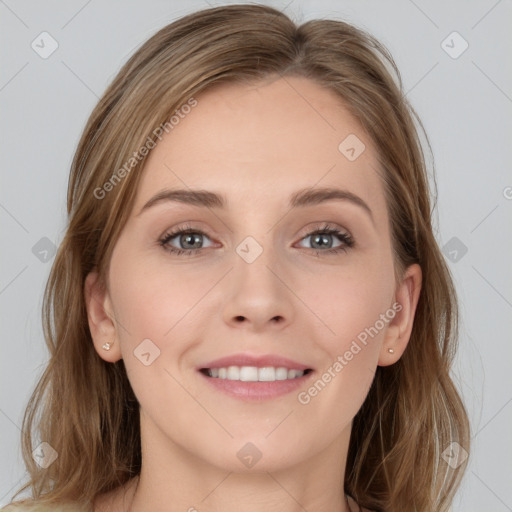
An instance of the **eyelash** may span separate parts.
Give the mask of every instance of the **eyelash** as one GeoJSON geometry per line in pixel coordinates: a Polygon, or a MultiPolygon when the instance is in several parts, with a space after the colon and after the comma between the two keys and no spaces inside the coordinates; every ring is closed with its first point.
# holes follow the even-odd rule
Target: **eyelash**
{"type": "MultiPolygon", "coordinates": [[[[336,235],[343,244],[339,247],[323,250],[309,249],[316,251],[317,257],[321,253],[338,254],[346,251],[354,246],[354,241],[350,234],[341,231],[337,228],[326,223],[323,227],[316,229],[305,234],[300,240],[318,234],[336,235]]],[[[199,255],[204,248],[194,249],[180,249],[173,247],[167,244],[178,235],[187,234],[198,234],[206,236],[209,238],[208,235],[199,229],[196,229],[189,226],[184,226],[167,233],[159,240],[159,245],[161,246],[167,251],[176,255],[181,255],[185,254],[188,256],[199,255]]]]}

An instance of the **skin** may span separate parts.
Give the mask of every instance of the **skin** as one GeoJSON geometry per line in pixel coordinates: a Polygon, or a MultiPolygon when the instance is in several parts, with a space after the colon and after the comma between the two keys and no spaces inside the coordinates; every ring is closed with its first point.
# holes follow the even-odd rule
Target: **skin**
{"type": "MultiPolygon", "coordinates": [[[[147,510],[269,511],[349,511],[339,484],[343,481],[352,421],[364,401],[378,365],[391,365],[399,359],[408,344],[421,285],[421,268],[411,265],[400,284],[395,282],[388,213],[375,150],[367,134],[334,93],[304,78],[286,77],[254,85],[223,84],[197,96],[198,105],[151,151],[130,217],[115,246],[109,268],[107,289],[100,287],[96,271],[87,276],[85,290],[90,330],[98,354],[109,363],[123,358],[131,384],[140,403],[143,459],[140,481],[135,480],[95,500],[95,511],[147,510]],[[244,402],[216,391],[196,370],[197,365],[237,352],[283,355],[313,367],[316,376],[298,390],[277,398],[258,402],[244,402]],[[297,391],[305,390],[349,348],[357,335],[375,323],[397,301],[403,307],[308,404],[300,404],[297,391]],[[138,215],[145,203],[160,190],[173,187],[209,190],[225,195],[229,204],[225,210],[204,208],[177,202],[163,202],[138,215]],[[372,217],[350,201],[333,201],[289,211],[287,198],[299,188],[335,186],[356,194],[371,207],[372,217]],[[157,243],[172,228],[189,225],[205,233],[200,255],[172,255],[157,243]],[[327,222],[353,237],[356,245],[335,255],[314,247],[314,236],[306,236],[327,222]],[[337,148],[349,134],[356,134],[367,147],[355,161],[349,161],[337,148]],[[134,349],[147,337],[160,349],[160,356],[147,366],[133,355],[134,349]],[[235,248],[249,235],[261,245],[263,253],[250,264],[239,256],[235,248]],[[252,468],[245,468],[236,453],[250,441],[263,455],[252,468]],[[106,341],[114,343],[108,352],[101,348],[106,341]]],[[[327,235],[335,247],[343,244],[335,235],[327,235]]],[[[168,244],[183,249],[178,235],[168,244]]]]}

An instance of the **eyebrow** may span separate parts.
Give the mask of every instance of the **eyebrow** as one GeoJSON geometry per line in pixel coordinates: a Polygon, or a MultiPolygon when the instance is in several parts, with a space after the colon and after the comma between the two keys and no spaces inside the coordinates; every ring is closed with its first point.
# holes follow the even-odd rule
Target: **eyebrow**
{"type": "MultiPolygon", "coordinates": [[[[137,216],[141,215],[145,211],[157,204],[164,202],[179,202],[200,207],[220,209],[225,209],[228,202],[224,196],[210,191],[197,189],[163,189],[152,197],[146,202],[137,216]]],[[[355,194],[349,191],[333,187],[325,187],[323,188],[304,188],[293,193],[290,197],[288,206],[292,209],[320,204],[329,201],[337,200],[340,201],[347,201],[362,208],[370,217],[373,223],[374,221],[372,211],[366,202],[361,198],[355,194]]]]}

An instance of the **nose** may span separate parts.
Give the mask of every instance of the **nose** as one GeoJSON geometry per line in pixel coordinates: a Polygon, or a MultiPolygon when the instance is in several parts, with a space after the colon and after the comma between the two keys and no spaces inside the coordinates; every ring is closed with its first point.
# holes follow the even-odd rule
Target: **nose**
{"type": "Polygon", "coordinates": [[[254,332],[260,332],[266,329],[281,330],[292,322],[295,314],[294,305],[295,298],[290,281],[290,274],[284,270],[283,264],[279,264],[275,255],[270,249],[265,249],[254,261],[249,262],[236,254],[234,260],[234,267],[228,278],[223,305],[223,319],[231,327],[249,329],[254,332]]]}

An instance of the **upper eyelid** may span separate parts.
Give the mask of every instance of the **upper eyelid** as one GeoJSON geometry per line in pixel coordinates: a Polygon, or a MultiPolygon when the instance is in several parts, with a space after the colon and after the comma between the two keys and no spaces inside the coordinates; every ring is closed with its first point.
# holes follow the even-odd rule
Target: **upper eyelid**
{"type": "MultiPolygon", "coordinates": [[[[351,235],[350,231],[344,227],[339,225],[334,222],[324,221],[319,221],[314,227],[304,228],[300,231],[304,234],[309,234],[312,232],[325,230],[336,229],[345,233],[351,235]]],[[[209,236],[208,231],[202,228],[193,226],[187,225],[180,225],[174,228],[170,228],[164,231],[163,237],[170,233],[178,234],[185,231],[198,232],[209,236]]]]}

